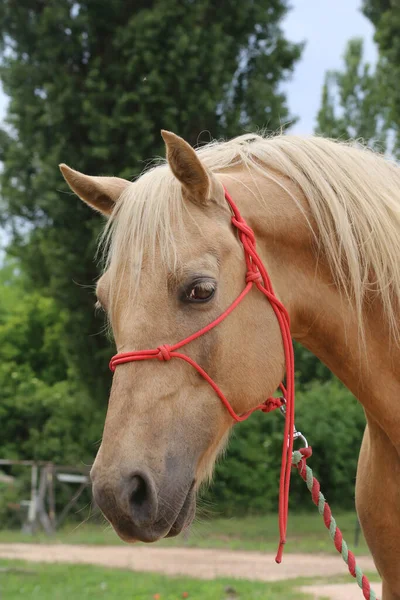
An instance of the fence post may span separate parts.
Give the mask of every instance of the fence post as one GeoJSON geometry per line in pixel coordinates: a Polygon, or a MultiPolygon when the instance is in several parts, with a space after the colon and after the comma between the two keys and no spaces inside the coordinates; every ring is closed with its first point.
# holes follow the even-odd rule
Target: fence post
{"type": "Polygon", "coordinates": [[[38,465],[33,462],[31,470],[31,495],[28,513],[27,521],[23,527],[23,531],[30,534],[33,534],[35,528],[37,516],[37,493],[38,471],[38,465]]]}

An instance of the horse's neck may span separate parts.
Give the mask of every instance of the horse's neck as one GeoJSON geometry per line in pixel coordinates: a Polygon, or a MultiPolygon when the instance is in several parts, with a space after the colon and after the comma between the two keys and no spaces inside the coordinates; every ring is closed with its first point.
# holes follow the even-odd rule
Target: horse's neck
{"type": "MultiPolygon", "coordinates": [[[[226,184],[237,199],[243,216],[255,230],[258,248],[267,268],[276,293],[286,306],[291,318],[292,336],[325,363],[362,403],[369,414],[375,418],[396,445],[400,448],[400,405],[396,412],[396,400],[400,393],[400,350],[390,339],[389,328],[378,299],[371,303],[364,315],[364,343],[360,335],[360,326],[355,308],[338,289],[328,266],[324,261],[323,249],[318,257],[310,228],[299,207],[276,183],[260,178],[255,186],[254,180],[243,175],[241,180],[249,190],[244,193],[243,185],[227,180],[226,184]],[[255,201],[254,195],[262,192],[263,203],[255,201]]],[[[301,197],[298,189],[292,188],[306,212],[308,208],[306,199],[301,197]]],[[[286,187],[291,187],[290,182],[285,182],[286,187]]]]}
{"type": "MultiPolygon", "coordinates": [[[[369,306],[368,312],[364,316],[364,338],[361,336],[357,313],[349,301],[341,294],[334,282],[328,285],[316,268],[314,277],[307,277],[299,286],[291,268],[292,293],[293,297],[291,314],[294,314],[293,331],[293,338],[302,344],[326,364],[331,371],[341,380],[360,401],[369,415],[377,422],[389,437],[394,445],[400,450],[400,405],[398,401],[400,394],[400,354],[399,349],[391,338],[389,327],[384,315],[383,308],[377,300],[369,306]]],[[[298,261],[293,267],[302,270],[302,264],[298,261]]]]}

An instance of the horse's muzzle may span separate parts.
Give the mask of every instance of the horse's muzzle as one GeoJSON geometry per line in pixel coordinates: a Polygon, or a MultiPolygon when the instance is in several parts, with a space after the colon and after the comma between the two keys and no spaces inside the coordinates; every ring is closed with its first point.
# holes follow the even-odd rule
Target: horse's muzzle
{"type": "Polygon", "coordinates": [[[195,510],[195,504],[194,481],[192,481],[185,494],[180,493],[175,495],[169,485],[167,488],[169,493],[166,497],[164,489],[158,490],[154,479],[149,471],[143,469],[133,470],[130,476],[121,478],[117,484],[113,484],[108,480],[96,478],[92,472],[93,492],[94,500],[117,533],[124,541],[132,543],[137,541],[154,542],[164,537],[172,537],[179,534],[193,519],[195,510]]]}

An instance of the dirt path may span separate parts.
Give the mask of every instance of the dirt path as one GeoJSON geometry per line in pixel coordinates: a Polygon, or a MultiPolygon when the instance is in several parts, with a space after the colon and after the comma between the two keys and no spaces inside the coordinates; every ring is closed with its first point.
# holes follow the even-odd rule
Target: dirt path
{"type": "MultiPolygon", "coordinates": [[[[256,552],[244,552],[210,549],[184,548],[167,548],[147,546],[128,546],[124,547],[108,546],[86,546],[57,544],[51,545],[39,544],[0,544],[0,557],[39,562],[59,562],[92,564],[130,569],[134,571],[158,572],[168,575],[183,575],[206,579],[218,577],[229,577],[263,581],[276,581],[296,578],[301,576],[308,577],[342,575],[346,572],[345,566],[339,556],[292,554],[287,554],[281,565],[276,565],[273,555],[256,552]]],[[[359,563],[363,570],[375,571],[372,559],[368,557],[361,557],[359,563]]],[[[346,600],[351,598],[347,595],[346,600]]]]}
{"type": "MultiPolygon", "coordinates": [[[[355,583],[351,584],[336,584],[332,585],[306,586],[299,589],[306,593],[312,594],[316,600],[328,598],[331,600],[362,600],[363,596],[361,591],[355,583]]],[[[382,590],[382,585],[374,582],[371,586],[375,593],[381,598],[382,590]]]]}

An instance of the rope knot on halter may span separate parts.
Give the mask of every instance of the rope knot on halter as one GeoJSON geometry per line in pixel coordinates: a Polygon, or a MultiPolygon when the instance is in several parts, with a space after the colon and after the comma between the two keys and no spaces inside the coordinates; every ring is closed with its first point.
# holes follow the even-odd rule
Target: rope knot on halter
{"type": "Polygon", "coordinates": [[[157,348],[158,352],[157,357],[160,361],[168,361],[172,359],[170,348],[168,345],[162,345],[157,348]]]}
{"type": "Polygon", "coordinates": [[[267,399],[264,403],[264,407],[260,409],[262,412],[267,413],[271,412],[274,410],[281,408],[285,403],[285,399],[283,398],[272,397],[267,399]]]}
{"type": "Polygon", "coordinates": [[[258,270],[257,271],[253,271],[249,270],[251,271],[247,271],[245,279],[246,283],[252,282],[256,282],[262,284],[263,280],[262,281],[262,277],[258,270]]]}
{"type": "Polygon", "coordinates": [[[256,242],[254,233],[250,226],[246,223],[242,217],[238,218],[234,215],[231,219],[232,224],[244,235],[248,238],[252,245],[255,245],[256,242]]]}

